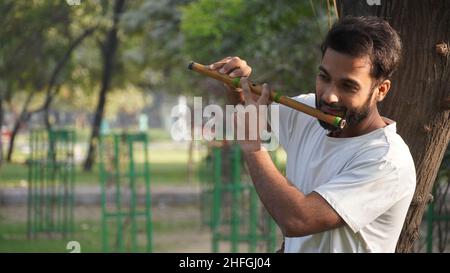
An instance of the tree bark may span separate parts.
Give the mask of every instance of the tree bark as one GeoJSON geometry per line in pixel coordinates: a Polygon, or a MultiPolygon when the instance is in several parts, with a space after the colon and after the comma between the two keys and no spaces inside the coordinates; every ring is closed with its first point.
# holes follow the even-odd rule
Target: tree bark
{"type": "Polygon", "coordinates": [[[442,159],[450,139],[450,106],[444,102],[450,97],[450,76],[449,55],[436,45],[446,43],[448,48],[450,33],[450,1],[444,0],[412,0],[404,1],[382,0],[380,5],[368,5],[366,1],[358,1],[342,0],[337,2],[340,17],[347,15],[372,15],[384,18],[398,31],[402,39],[404,51],[402,64],[392,80],[392,88],[386,99],[379,107],[381,114],[397,121],[398,131],[408,145],[414,158],[417,174],[417,181],[416,190],[397,245],[396,252],[412,252],[415,240],[419,238],[419,229],[426,206],[430,200],[432,188],[442,159]]]}
{"type": "Polygon", "coordinates": [[[113,24],[107,35],[106,40],[103,46],[101,46],[101,50],[103,59],[103,67],[102,84],[100,89],[98,102],[92,126],[91,136],[90,136],[88,153],[84,165],[84,171],[91,171],[94,162],[96,145],[98,141],[101,123],[103,119],[105,105],[106,101],[107,93],[109,89],[113,73],[115,55],[118,44],[118,38],[117,36],[119,19],[124,8],[125,0],[116,0],[114,6],[113,24]]]}

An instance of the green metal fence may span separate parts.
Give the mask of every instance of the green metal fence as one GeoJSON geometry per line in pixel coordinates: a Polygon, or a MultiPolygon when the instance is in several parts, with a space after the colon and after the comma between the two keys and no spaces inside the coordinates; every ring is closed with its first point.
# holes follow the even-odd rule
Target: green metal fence
{"type": "Polygon", "coordinates": [[[433,197],[433,201],[428,206],[426,217],[427,228],[426,241],[426,250],[429,254],[434,251],[443,252],[448,251],[448,245],[450,238],[450,210],[449,202],[450,192],[449,194],[450,186],[450,145],[445,154],[440,167],[435,184],[434,184],[432,193],[433,197]]]}
{"type": "Polygon", "coordinates": [[[74,183],[75,179],[74,164],[74,154],[75,132],[68,130],[36,130],[30,132],[29,146],[30,148],[30,155],[27,161],[29,186],[28,187],[27,214],[27,230],[28,238],[34,238],[40,233],[44,233],[50,236],[57,235],[61,235],[65,237],[74,231],[74,215],[73,211],[74,201],[74,183]]]}
{"type": "Polygon", "coordinates": [[[251,182],[249,175],[245,172],[240,147],[237,145],[232,145],[226,153],[223,147],[213,146],[203,162],[200,171],[200,180],[202,184],[201,204],[202,218],[202,222],[210,227],[212,232],[212,252],[226,251],[223,246],[229,245],[229,252],[260,252],[264,250],[268,252],[274,252],[276,245],[276,225],[272,219],[265,210],[259,200],[256,192],[251,182]]]}
{"type": "MultiPolygon", "coordinates": [[[[450,219],[450,215],[448,212],[446,213],[439,212],[436,208],[435,202],[431,202],[428,206],[427,214],[426,215],[427,227],[426,248],[426,252],[431,253],[433,252],[434,238],[437,237],[433,228],[437,225],[442,225],[446,226],[443,233],[450,233],[449,228],[450,219]]],[[[435,196],[435,190],[433,190],[433,196],[435,196]]],[[[446,234],[443,236],[448,237],[448,235],[446,234]]]]}
{"type": "Polygon", "coordinates": [[[145,133],[130,134],[106,134],[100,138],[99,153],[100,159],[99,163],[102,199],[102,252],[152,252],[152,235],[150,181],[150,174],[148,158],[148,139],[145,133]]]}

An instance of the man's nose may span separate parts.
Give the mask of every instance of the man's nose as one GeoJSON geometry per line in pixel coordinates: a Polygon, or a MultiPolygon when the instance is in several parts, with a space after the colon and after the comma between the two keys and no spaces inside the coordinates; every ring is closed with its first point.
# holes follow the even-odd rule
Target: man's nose
{"type": "Polygon", "coordinates": [[[326,102],[328,104],[333,104],[338,102],[339,100],[337,94],[336,89],[334,86],[330,86],[330,87],[326,89],[324,93],[323,93],[321,97],[322,101],[326,102]]]}

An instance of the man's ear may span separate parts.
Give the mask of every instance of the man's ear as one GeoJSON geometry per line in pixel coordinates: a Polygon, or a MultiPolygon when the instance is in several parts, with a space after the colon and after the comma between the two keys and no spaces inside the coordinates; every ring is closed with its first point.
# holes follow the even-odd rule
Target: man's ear
{"type": "Polygon", "coordinates": [[[383,101],[390,89],[391,85],[391,81],[387,79],[386,79],[378,86],[377,90],[377,94],[376,98],[377,102],[379,102],[383,101]]]}

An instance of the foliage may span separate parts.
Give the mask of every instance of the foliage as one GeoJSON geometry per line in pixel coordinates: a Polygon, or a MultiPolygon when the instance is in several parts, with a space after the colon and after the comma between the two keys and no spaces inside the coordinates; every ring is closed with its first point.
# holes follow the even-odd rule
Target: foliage
{"type": "Polygon", "coordinates": [[[270,81],[275,88],[282,88],[286,94],[297,94],[299,89],[306,91],[313,91],[314,81],[320,54],[318,48],[322,38],[320,33],[325,33],[324,24],[326,18],[323,6],[314,7],[308,1],[290,1],[236,0],[216,1],[200,0],[190,4],[184,8],[181,28],[185,36],[186,43],[185,49],[194,59],[207,64],[227,56],[239,56],[247,60],[252,67],[257,81],[270,81]]]}
{"type": "MultiPolygon", "coordinates": [[[[209,63],[229,55],[236,55],[248,60],[254,69],[255,80],[272,82],[277,88],[281,88],[289,94],[295,94],[299,89],[313,91],[315,67],[320,56],[317,48],[321,38],[320,33],[325,33],[326,21],[324,1],[318,1],[210,0],[164,0],[156,1],[141,0],[127,2],[127,8],[121,19],[119,33],[120,44],[115,62],[116,69],[111,89],[120,90],[131,87],[148,92],[167,92],[175,94],[191,92],[185,88],[189,82],[195,82],[196,90],[201,79],[187,72],[186,65],[190,59],[205,63],[209,63]]],[[[100,85],[102,68],[101,52],[99,46],[111,24],[112,5],[111,1],[84,1],[78,6],[69,6],[63,1],[39,1],[27,2],[7,0],[0,3],[0,9],[5,15],[1,20],[5,27],[0,30],[2,41],[0,52],[0,92],[12,89],[11,95],[24,90],[44,90],[52,69],[72,39],[88,27],[98,26],[98,30],[78,47],[58,80],[63,94],[58,103],[70,97],[73,106],[92,111],[95,104],[95,95],[100,85]]],[[[68,107],[68,103],[61,103],[59,107],[68,107]]]]}
{"type": "Polygon", "coordinates": [[[5,99],[10,99],[12,93],[5,94],[7,90],[38,90],[43,89],[51,73],[51,67],[55,65],[59,56],[62,52],[68,40],[66,35],[68,31],[68,26],[67,22],[71,19],[67,6],[59,1],[35,1],[31,2],[25,1],[3,1],[0,5],[0,10],[2,10],[2,23],[3,27],[0,30],[0,36],[2,40],[0,51],[0,85],[5,99]]]}

